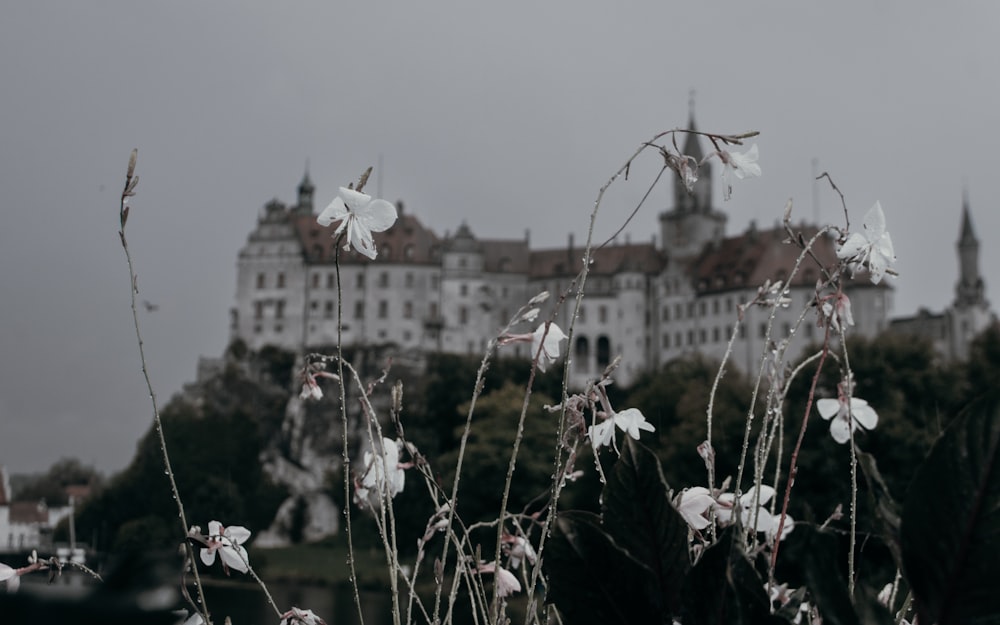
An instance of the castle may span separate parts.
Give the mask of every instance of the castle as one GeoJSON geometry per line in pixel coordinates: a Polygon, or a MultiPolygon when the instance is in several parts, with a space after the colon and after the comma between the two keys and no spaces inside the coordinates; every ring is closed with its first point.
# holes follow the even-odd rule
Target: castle
{"type": "MultiPolygon", "coordinates": [[[[399,203],[399,220],[389,231],[374,235],[379,253],[374,261],[352,251],[340,254],[342,299],[338,302],[332,230],[316,224],[315,189],[307,172],[298,188],[297,202],[289,207],[274,199],[266,205],[239,256],[235,307],[231,312],[231,339],[241,338],[252,350],[270,344],[297,351],[336,343],[339,307],[344,345],[392,345],[394,353],[479,353],[521,306],[543,289],[553,295],[539,319],[544,319],[582,268],[584,249],[570,238],[565,248],[531,249],[529,232],[523,239],[478,239],[464,223],[452,234],[437,235],[399,203]]],[[[711,164],[706,162],[691,193],[675,181],[672,207],[659,215],[659,241],[614,243],[595,250],[571,345],[567,346],[573,385],[597,377],[618,354],[623,358],[615,380],[626,386],[644,372],[693,351],[717,359],[725,354],[741,303],[753,300],[764,281],[786,280],[800,250],[782,242],[789,237],[782,227],[761,231],[753,225],[737,236],[725,237],[726,214],[713,206],[711,164]]],[[[822,338],[814,309],[798,324],[803,308],[814,300],[818,271],[806,263],[787,286],[792,305],[779,309],[769,324],[770,308],[748,307],[732,346],[731,363],[744,371],[756,371],[765,346],[790,336],[790,356],[822,338]]],[[[948,357],[964,358],[969,340],[993,319],[983,296],[983,283],[978,271],[978,249],[965,202],[959,251],[962,272],[955,305],[937,321],[895,322],[895,331],[934,335],[937,347],[948,357]]],[[[876,286],[859,275],[846,287],[856,323],[850,333],[871,338],[888,328],[893,292],[884,282],[876,286]]],[[[697,135],[688,133],[683,153],[701,161],[703,154],[697,135]]],[[[570,296],[561,306],[555,321],[565,327],[576,302],[570,296]]],[[[503,352],[527,358],[527,345],[510,345],[503,352]]],[[[799,227],[807,238],[818,231],[813,227],[799,227]]]]}

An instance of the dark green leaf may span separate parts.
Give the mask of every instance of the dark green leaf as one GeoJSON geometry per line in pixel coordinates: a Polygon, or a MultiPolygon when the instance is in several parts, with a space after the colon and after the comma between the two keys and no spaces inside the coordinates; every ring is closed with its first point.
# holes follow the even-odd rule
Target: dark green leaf
{"type": "Polygon", "coordinates": [[[658,594],[652,572],[620,546],[601,528],[599,517],[591,513],[571,511],[560,513],[554,525],[552,536],[546,545],[542,568],[548,581],[547,601],[556,605],[566,625],[631,625],[670,622],[658,601],[658,594]]]}
{"type": "Polygon", "coordinates": [[[603,494],[603,526],[612,537],[652,571],[656,578],[665,608],[672,614],[678,614],[683,580],[690,566],[687,546],[688,526],[669,500],[669,491],[656,455],[627,436],[621,456],[615,465],[603,494]]]}
{"type": "Polygon", "coordinates": [[[918,469],[909,489],[903,512],[901,535],[904,569],[912,587],[920,622],[944,625],[951,623],[1000,623],[1000,594],[997,590],[997,581],[1000,577],[1000,416],[1000,392],[994,391],[973,403],[950,424],[932,449],[927,459],[918,469]]]}
{"type": "Polygon", "coordinates": [[[770,613],[770,603],[766,593],[764,583],[751,564],[733,543],[733,530],[727,530],[716,544],[708,549],[687,576],[682,597],[683,609],[681,621],[686,625],[724,625],[788,623],[770,613]]]}
{"type": "Polygon", "coordinates": [[[826,625],[859,625],[860,621],[854,609],[848,589],[847,580],[840,567],[839,556],[846,560],[846,552],[842,552],[836,537],[828,532],[821,532],[810,526],[796,527],[796,539],[805,542],[801,551],[804,556],[803,564],[806,582],[810,595],[826,625]]]}
{"type": "Polygon", "coordinates": [[[868,485],[868,489],[878,521],[877,527],[881,529],[882,536],[890,550],[898,567],[902,566],[901,552],[899,542],[900,513],[899,506],[892,496],[879,470],[874,456],[858,449],[856,453],[859,465],[868,485]]]}

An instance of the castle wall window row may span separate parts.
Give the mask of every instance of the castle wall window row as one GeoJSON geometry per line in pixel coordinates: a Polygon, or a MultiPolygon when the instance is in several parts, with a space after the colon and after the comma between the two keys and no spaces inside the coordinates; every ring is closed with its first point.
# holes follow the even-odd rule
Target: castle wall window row
{"type": "MultiPolygon", "coordinates": [[[[478,239],[465,224],[441,237],[400,206],[397,225],[374,238],[380,254],[373,262],[355,253],[337,251],[329,229],[317,228],[311,207],[285,206],[275,200],[265,207],[239,256],[236,299],[231,326],[232,338],[242,338],[252,350],[269,344],[304,351],[304,340],[326,345],[336,337],[336,280],[333,261],[339,254],[345,312],[353,312],[344,340],[350,343],[394,342],[396,349],[476,354],[496,330],[507,325],[510,313],[543,289],[553,294],[538,316],[541,321],[551,316],[562,292],[579,271],[584,252],[582,245],[532,250],[529,239],[478,239]],[[377,272],[378,298],[370,298],[365,277],[369,270],[377,272]],[[379,322],[364,323],[369,300],[379,322]],[[318,317],[321,300],[324,320],[301,325],[318,317]],[[267,296],[272,287],[281,297],[267,296]]],[[[674,192],[674,207],[659,214],[660,233],[649,243],[616,242],[594,251],[585,304],[578,312],[570,382],[580,387],[621,352],[625,360],[617,375],[619,384],[628,385],[635,376],[694,350],[716,359],[724,354],[739,305],[755,297],[758,285],[788,275],[799,250],[781,242],[788,236],[782,228],[752,229],[734,236],[724,237],[726,215],[712,206],[711,185],[704,185],[691,197],[682,188],[674,192]]],[[[960,303],[948,317],[915,320],[909,327],[926,328],[938,345],[972,336],[993,317],[983,298],[982,278],[963,275],[960,303]]],[[[861,275],[847,285],[856,319],[852,334],[871,337],[887,326],[892,300],[890,285],[872,286],[861,275]]],[[[732,364],[740,368],[754,367],[765,344],[769,311],[754,307],[747,309],[733,349],[732,364]]],[[[792,277],[788,295],[801,306],[813,304],[816,271],[804,271],[792,277]]],[[[779,310],[772,327],[772,340],[788,336],[800,310],[779,310]]],[[[793,337],[792,354],[816,338],[815,315],[809,315],[793,337]]],[[[962,267],[967,274],[979,268],[971,259],[978,248],[963,224],[962,267]]],[[[575,308],[575,297],[561,304],[556,321],[565,327],[575,308]]],[[[833,243],[825,240],[819,256],[833,258],[833,243]]],[[[818,229],[798,226],[809,239],[818,229]]],[[[515,347],[501,352],[529,354],[515,347]]],[[[950,348],[949,356],[962,355],[959,348],[950,348]]]]}

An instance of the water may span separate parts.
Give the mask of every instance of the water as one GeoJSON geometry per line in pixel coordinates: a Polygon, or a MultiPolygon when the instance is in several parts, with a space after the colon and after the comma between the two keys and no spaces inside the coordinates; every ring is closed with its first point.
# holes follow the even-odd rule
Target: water
{"type": "MultiPolygon", "coordinates": [[[[293,606],[303,609],[310,609],[329,624],[344,625],[356,625],[360,622],[350,586],[327,587],[282,583],[268,584],[268,588],[279,610],[284,611],[293,606]]],[[[212,585],[205,588],[206,600],[215,623],[223,623],[226,616],[231,617],[233,625],[277,625],[279,619],[258,586],[234,585],[212,585]]],[[[360,596],[365,625],[388,625],[392,624],[390,593],[383,591],[362,591],[360,596]]]]}

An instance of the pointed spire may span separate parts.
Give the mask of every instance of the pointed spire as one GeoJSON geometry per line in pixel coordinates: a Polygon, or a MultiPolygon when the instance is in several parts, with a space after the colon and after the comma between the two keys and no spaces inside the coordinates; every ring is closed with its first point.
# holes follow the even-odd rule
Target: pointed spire
{"type": "Polygon", "coordinates": [[[309,160],[307,159],[303,178],[298,187],[298,201],[297,208],[299,211],[313,213],[313,200],[315,188],[309,176],[309,160]]]}
{"type": "MultiPolygon", "coordinates": [[[[698,135],[688,133],[683,148],[685,155],[690,156],[700,162],[703,156],[698,135]]],[[[689,120],[687,129],[692,131],[696,130],[694,115],[695,99],[695,91],[691,90],[689,94],[689,120]]]]}
{"type": "Polygon", "coordinates": [[[959,246],[971,244],[978,244],[973,227],[969,208],[968,193],[967,189],[963,189],[962,213],[962,224],[959,242],[959,246]]]}
{"type": "Polygon", "coordinates": [[[979,244],[973,229],[967,191],[963,189],[962,223],[960,237],[956,246],[958,251],[960,271],[959,278],[956,288],[956,299],[955,304],[957,308],[966,308],[976,306],[985,306],[985,289],[983,280],[979,270],[979,244]]]}

